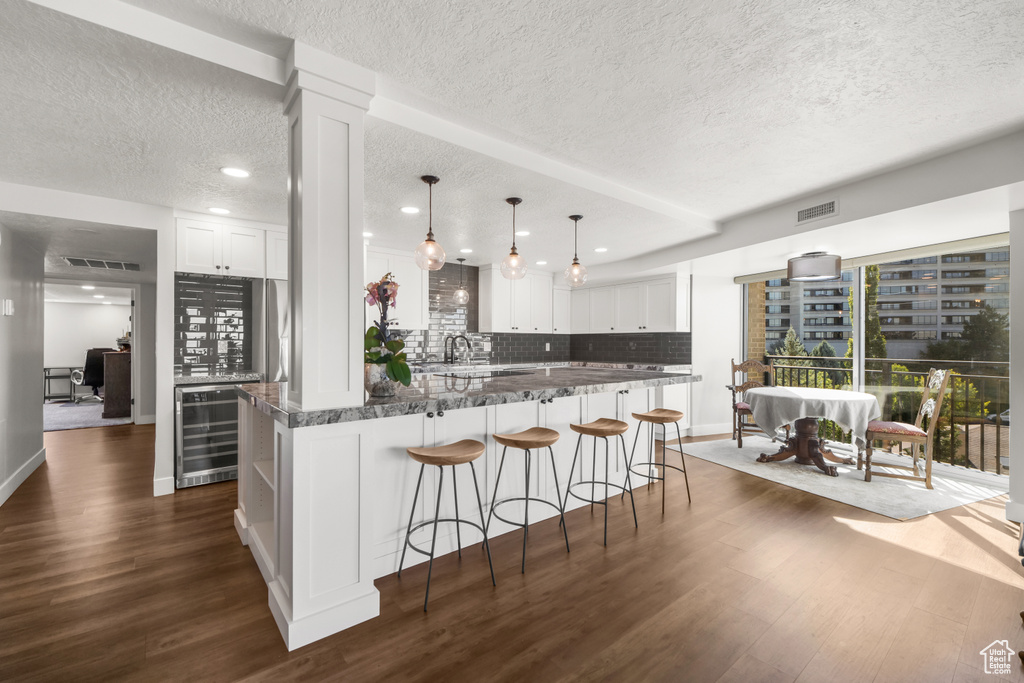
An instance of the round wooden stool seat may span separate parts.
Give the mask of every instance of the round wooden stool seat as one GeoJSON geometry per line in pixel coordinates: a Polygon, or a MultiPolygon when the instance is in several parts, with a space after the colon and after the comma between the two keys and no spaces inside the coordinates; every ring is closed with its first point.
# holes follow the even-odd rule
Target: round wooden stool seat
{"type": "Polygon", "coordinates": [[[473,461],[485,452],[485,444],[475,440],[466,439],[452,444],[434,447],[410,448],[406,449],[409,456],[418,462],[428,465],[442,466],[457,465],[473,461]]]}
{"type": "Polygon", "coordinates": [[[533,427],[518,433],[508,434],[492,434],[493,439],[498,443],[504,446],[520,449],[535,449],[549,447],[559,440],[560,434],[555,430],[539,427],[533,427]]]}
{"type": "Polygon", "coordinates": [[[682,412],[669,409],[660,408],[644,413],[632,413],[632,417],[643,422],[658,424],[664,424],[678,422],[685,416],[682,412]]]}
{"type": "Polygon", "coordinates": [[[580,434],[598,437],[604,437],[620,435],[628,431],[628,426],[625,422],[609,418],[600,418],[592,422],[578,425],[574,424],[570,424],[570,429],[580,434]]]}

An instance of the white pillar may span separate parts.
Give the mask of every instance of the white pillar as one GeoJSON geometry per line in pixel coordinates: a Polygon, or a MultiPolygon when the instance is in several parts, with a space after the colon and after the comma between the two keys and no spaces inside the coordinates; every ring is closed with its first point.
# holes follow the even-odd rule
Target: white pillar
{"type": "Polygon", "coordinates": [[[364,284],[362,250],[364,169],[364,117],[374,92],[375,78],[373,72],[296,42],[288,59],[290,77],[284,108],[289,120],[289,234],[290,300],[293,318],[288,390],[288,401],[306,410],[358,405],[363,402],[362,357],[362,288],[364,284]]]}
{"type": "MultiPolygon", "coordinates": [[[[1009,212],[1010,244],[1010,281],[1011,285],[1010,302],[1010,410],[1018,416],[1024,415],[1024,210],[1009,212]]],[[[1009,447],[1010,461],[1010,499],[1006,505],[1006,515],[1009,520],[1020,523],[1024,521],[1024,449],[1019,448],[1011,431],[1009,447]]]]}

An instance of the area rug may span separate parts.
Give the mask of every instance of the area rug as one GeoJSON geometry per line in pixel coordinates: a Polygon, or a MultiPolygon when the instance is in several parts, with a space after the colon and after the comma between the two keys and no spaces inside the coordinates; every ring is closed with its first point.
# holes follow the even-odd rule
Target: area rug
{"type": "MultiPolygon", "coordinates": [[[[839,477],[829,477],[812,465],[797,465],[793,458],[780,462],[756,463],[759,453],[777,453],[780,444],[763,437],[744,437],[744,447],[740,450],[732,439],[684,444],[682,448],[686,454],[787,486],[899,520],[907,520],[1005,494],[1008,486],[1008,477],[978,472],[939,463],[933,463],[932,490],[926,489],[923,483],[876,476],[870,483],[863,480],[864,472],[856,470],[856,465],[829,463],[837,467],[839,477]]],[[[872,468],[896,473],[896,469],[883,467],[885,462],[909,464],[910,458],[875,451],[872,468]]],[[[677,450],[680,446],[668,446],[677,450]]]]}
{"type": "Polygon", "coordinates": [[[95,402],[85,402],[78,404],[71,402],[45,402],[43,411],[44,423],[44,432],[127,424],[131,422],[131,417],[103,419],[102,415],[103,404],[95,402]]]}

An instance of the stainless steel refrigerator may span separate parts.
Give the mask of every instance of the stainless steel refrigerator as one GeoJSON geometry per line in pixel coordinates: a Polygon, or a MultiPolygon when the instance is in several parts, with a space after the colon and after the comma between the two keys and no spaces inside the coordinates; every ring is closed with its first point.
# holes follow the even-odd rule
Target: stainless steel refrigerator
{"type": "Polygon", "coordinates": [[[288,378],[290,343],[290,320],[288,280],[266,280],[266,347],[267,351],[265,368],[266,382],[285,382],[288,378]]]}

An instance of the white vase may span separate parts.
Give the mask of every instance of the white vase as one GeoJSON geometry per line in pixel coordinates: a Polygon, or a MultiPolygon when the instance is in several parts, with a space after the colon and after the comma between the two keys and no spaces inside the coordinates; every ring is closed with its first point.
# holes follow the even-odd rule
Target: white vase
{"type": "Polygon", "coordinates": [[[395,382],[386,375],[386,364],[364,363],[364,387],[371,397],[390,397],[395,395],[395,382]]]}

